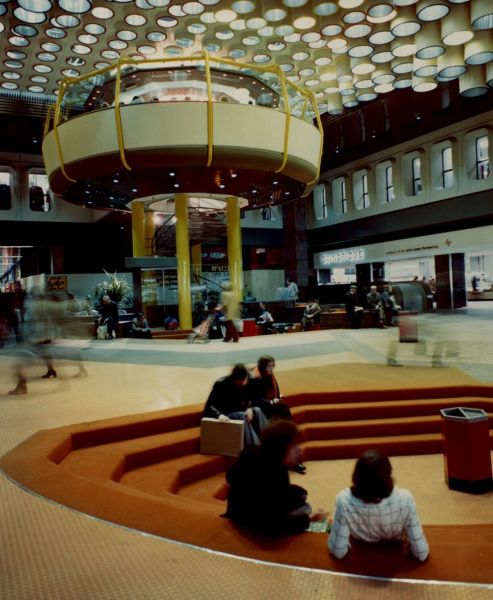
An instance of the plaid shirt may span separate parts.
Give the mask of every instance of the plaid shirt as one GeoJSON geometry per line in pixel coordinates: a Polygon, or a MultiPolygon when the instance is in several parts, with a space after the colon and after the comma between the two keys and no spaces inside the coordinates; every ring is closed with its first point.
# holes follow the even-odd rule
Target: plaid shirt
{"type": "Polygon", "coordinates": [[[429,547],[418,518],[414,499],[411,493],[404,489],[395,488],[389,496],[378,503],[367,503],[353,496],[348,487],[339,493],[336,499],[336,507],[330,535],[328,541],[328,549],[335,557],[340,558],[344,557],[350,548],[349,539],[350,535],[355,539],[367,542],[375,542],[385,540],[392,540],[407,539],[412,553],[418,560],[423,561],[428,557],[429,547]]]}

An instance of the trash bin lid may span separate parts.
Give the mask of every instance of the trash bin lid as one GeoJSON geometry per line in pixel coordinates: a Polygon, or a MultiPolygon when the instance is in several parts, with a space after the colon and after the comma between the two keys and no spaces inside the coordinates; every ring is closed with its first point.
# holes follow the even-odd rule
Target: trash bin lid
{"type": "Polygon", "coordinates": [[[477,422],[489,419],[488,414],[484,410],[480,409],[467,407],[455,407],[440,410],[442,417],[446,420],[459,421],[471,423],[472,422],[477,422]]]}

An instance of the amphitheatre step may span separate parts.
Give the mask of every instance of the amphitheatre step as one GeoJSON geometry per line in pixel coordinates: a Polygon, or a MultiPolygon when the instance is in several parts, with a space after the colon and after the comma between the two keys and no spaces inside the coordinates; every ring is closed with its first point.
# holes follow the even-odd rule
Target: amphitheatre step
{"type": "Polygon", "coordinates": [[[187,339],[189,335],[193,333],[193,329],[188,329],[186,330],[162,330],[152,331],[152,339],[163,339],[167,340],[176,339],[187,339]]]}
{"type": "Polygon", "coordinates": [[[493,385],[452,385],[450,386],[394,389],[373,389],[309,392],[290,394],[286,395],[286,400],[292,408],[305,405],[328,404],[339,404],[363,402],[368,403],[379,402],[398,399],[419,401],[433,399],[447,398],[456,399],[464,397],[470,397],[493,398],[493,385]]]}
{"type": "Polygon", "coordinates": [[[213,476],[225,471],[232,460],[221,456],[209,455],[191,454],[159,463],[150,464],[125,472],[120,479],[119,483],[153,495],[162,496],[166,493],[178,493],[180,488],[213,476]]]}
{"type": "Polygon", "coordinates": [[[304,441],[356,438],[361,437],[396,436],[401,435],[433,433],[441,433],[441,418],[436,415],[424,416],[397,418],[369,419],[350,421],[338,421],[330,423],[308,423],[300,427],[304,441]]]}
{"type": "Polygon", "coordinates": [[[370,418],[394,418],[420,416],[439,415],[439,411],[444,408],[458,406],[466,406],[480,408],[488,412],[493,412],[493,399],[481,397],[447,397],[445,398],[429,398],[418,400],[397,400],[377,401],[369,403],[365,402],[358,402],[343,404],[316,404],[294,407],[292,411],[294,421],[299,424],[307,423],[358,420],[370,418]]]}

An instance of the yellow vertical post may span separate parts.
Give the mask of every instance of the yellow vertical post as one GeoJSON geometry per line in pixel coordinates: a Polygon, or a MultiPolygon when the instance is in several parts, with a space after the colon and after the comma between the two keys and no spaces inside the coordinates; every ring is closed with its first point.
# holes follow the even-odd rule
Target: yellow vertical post
{"type": "Polygon", "coordinates": [[[191,251],[192,264],[192,268],[194,275],[200,277],[202,270],[202,258],[201,253],[202,247],[200,243],[199,243],[192,246],[191,251]]]}
{"type": "Polygon", "coordinates": [[[229,278],[235,292],[239,301],[242,301],[243,280],[242,263],[242,249],[241,234],[240,211],[238,201],[236,197],[229,197],[227,200],[227,236],[228,254],[229,278]]]}
{"type": "Polygon", "coordinates": [[[133,257],[140,257],[145,256],[145,224],[144,207],[141,202],[134,201],[131,206],[132,210],[132,235],[133,257]]]}
{"type": "Polygon", "coordinates": [[[176,236],[177,272],[178,294],[179,324],[181,329],[191,329],[192,325],[191,294],[190,269],[190,254],[188,224],[188,198],[186,194],[176,194],[175,199],[176,236]]]}
{"type": "Polygon", "coordinates": [[[145,256],[153,256],[152,245],[155,228],[154,219],[154,213],[151,209],[145,212],[145,256]]]}

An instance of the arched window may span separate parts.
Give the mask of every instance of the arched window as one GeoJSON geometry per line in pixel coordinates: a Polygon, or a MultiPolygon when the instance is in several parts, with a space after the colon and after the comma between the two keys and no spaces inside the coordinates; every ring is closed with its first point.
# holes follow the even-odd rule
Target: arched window
{"type": "Polygon", "coordinates": [[[52,207],[52,199],[47,175],[42,172],[33,171],[29,173],[29,197],[30,209],[35,212],[49,212],[52,207]]]}
{"type": "Polygon", "coordinates": [[[10,171],[4,168],[0,167],[0,210],[10,210],[12,207],[12,176],[10,171]]]}
{"type": "Polygon", "coordinates": [[[341,176],[334,179],[331,184],[332,194],[332,203],[336,214],[340,215],[344,215],[348,212],[347,189],[345,176],[341,176]]]}
{"type": "Polygon", "coordinates": [[[370,205],[369,187],[368,178],[368,173],[366,169],[357,171],[353,175],[353,187],[355,206],[356,210],[361,210],[369,207],[370,205]]]}

